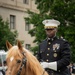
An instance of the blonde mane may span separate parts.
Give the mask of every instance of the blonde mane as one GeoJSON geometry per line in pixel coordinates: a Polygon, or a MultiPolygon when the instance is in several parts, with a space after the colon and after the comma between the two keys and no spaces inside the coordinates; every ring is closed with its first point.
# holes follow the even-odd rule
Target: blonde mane
{"type": "MultiPolygon", "coordinates": [[[[20,75],[48,75],[47,72],[42,67],[36,57],[29,51],[22,47],[21,49],[20,47],[17,46],[12,46],[9,50],[7,54],[6,59],[7,59],[7,62],[10,59],[10,57],[12,57],[12,55],[16,61],[16,59],[21,59],[22,61],[23,55],[22,55],[22,52],[24,52],[24,55],[26,56],[27,61],[26,61],[26,69],[23,68],[24,70],[22,70],[22,73],[20,75]],[[25,71],[25,72],[24,72],[25,71]]],[[[9,72],[8,71],[9,71],[9,67],[6,73],[6,75],[8,75],[9,72]]],[[[14,74],[11,74],[11,75],[16,75],[15,73],[16,71],[14,71],[14,74]]],[[[14,61],[14,60],[13,60],[14,61]]],[[[10,62],[9,62],[10,63],[10,62]]],[[[14,62],[13,63],[14,63],[14,62]]],[[[8,65],[7,65],[8,66],[8,65]]],[[[18,71],[18,70],[17,70],[18,71]]]]}

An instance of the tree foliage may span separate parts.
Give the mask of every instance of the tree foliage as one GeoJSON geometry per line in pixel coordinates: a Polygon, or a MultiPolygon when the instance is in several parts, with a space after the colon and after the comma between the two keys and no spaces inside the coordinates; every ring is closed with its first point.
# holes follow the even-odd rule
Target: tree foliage
{"type": "Polygon", "coordinates": [[[71,46],[72,60],[73,61],[75,62],[75,58],[74,60],[75,56],[75,49],[74,51],[75,47],[75,40],[74,42],[75,36],[75,1],[73,0],[36,0],[36,2],[35,2],[37,5],[37,9],[38,9],[40,13],[39,14],[29,11],[28,10],[29,17],[25,18],[25,20],[27,20],[29,24],[33,24],[34,28],[35,29],[30,30],[29,33],[30,34],[32,35],[30,36],[35,36],[35,38],[34,42],[37,42],[38,45],[42,40],[46,38],[46,33],[45,35],[44,27],[42,23],[43,20],[46,19],[51,19],[49,18],[59,20],[61,24],[60,25],[58,29],[58,33],[57,34],[60,38],[61,36],[68,40],[71,46]]]}
{"type": "Polygon", "coordinates": [[[7,50],[6,47],[6,42],[7,40],[11,42],[11,44],[14,44],[16,40],[16,38],[18,35],[17,31],[11,32],[11,30],[10,30],[8,25],[9,25],[8,21],[4,21],[0,15],[0,50],[7,50]]]}

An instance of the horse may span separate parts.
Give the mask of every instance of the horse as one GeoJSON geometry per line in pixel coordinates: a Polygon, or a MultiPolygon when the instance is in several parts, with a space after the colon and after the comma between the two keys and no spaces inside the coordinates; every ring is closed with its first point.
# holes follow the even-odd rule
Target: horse
{"type": "Polygon", "coordinates": [[[7,66],[6,75],[48,75],[48,73],[44,70],[46,69],[42,69],[44,68],[40,65],[40,63],[37,58],[32,54],[34,53],[32,53],[28,50],[23,47],[20,41],[17,42],[17,45],[12,46],[9,41],[6,41],[6,45],[8,52],[7,50],[6,61],[7,66]]]}

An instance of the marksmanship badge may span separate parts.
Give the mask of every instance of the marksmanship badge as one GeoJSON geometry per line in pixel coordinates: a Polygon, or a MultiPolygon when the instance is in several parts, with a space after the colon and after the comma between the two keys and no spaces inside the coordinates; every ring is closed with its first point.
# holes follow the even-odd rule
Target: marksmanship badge
{"type": "Polygon", "coordinates": [[[53,50],[55,50],[59,49],[60,45],[60,44],[57,43],[53,45],[53,50]]]}

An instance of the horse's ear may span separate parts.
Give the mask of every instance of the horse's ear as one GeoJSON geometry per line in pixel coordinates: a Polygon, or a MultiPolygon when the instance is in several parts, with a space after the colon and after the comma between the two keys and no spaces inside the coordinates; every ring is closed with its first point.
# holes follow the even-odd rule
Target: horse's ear
{"type": "Polygon", "coordinates": [[[20,41],[18,39],[17,43],[19,50],[22,50],[22,45],[20,41]]]}
{"type": "Polygon", "coordinates": [[[6,46],[8,50],[13,46],[7,41],[6,42],[6,46]]]}

